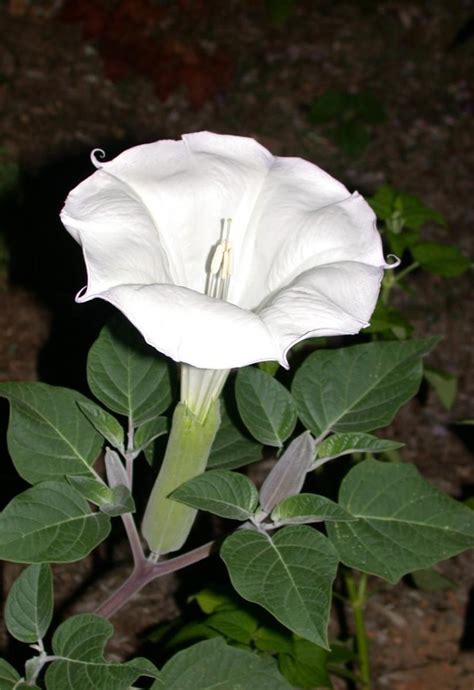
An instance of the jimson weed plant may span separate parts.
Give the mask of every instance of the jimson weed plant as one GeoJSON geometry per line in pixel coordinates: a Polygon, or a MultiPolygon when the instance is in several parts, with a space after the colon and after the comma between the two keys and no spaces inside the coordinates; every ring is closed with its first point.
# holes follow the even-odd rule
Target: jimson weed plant
{"type": "MultiPolygon", "coordinates": [[[[385,454],[403,445],[371,433],[389,424],[399,408],[417,392],[423,372],[422,359],[436,345],[436,338],[380,340],[335,349],[327,339],[292,369],[292,347],[308,339],[355,334],[369,326],[386,270],[398,265],[395,258],[386,263],[374,213],[366,201],[306,160],[275,157],[252,139],[203,132],[133,148],[107,163],[98,149],[91,157],[98,170],[71,192],[60,215],[66,228],[83,249],[88,285],[76,295],[80,303],[99,297],[116,306],[124,316],[107,323],[90,350],[87,363],[89,398],[73,390],[39,383],[1,383],[0,394],[10,401],[8,448],[19,475],[32,486],[9,502],[0,515],[0,558],[29,565],[10,588],[4,618],[10,634],[33,648],[24,670],[0,660],[0,688],[126,690],[138,682],[154,689],[199,690],[213,687],[280,690],[296,687],[331,687],[329,669],[350,676],[344,664],[353,657],[327,638],[332,592],[339,567],[345,573],[352,604],[358,603],[353,570],[395,583],[407,573],[429,567],[474,544],[473,511],[429,485],[411,464],[389,461],[385,454]],[[178,652],[161,666],[141,657],[122,663],[106,661],[103,648],[114,631],[109,619],[150,581],[219,553],[226,566],[232,587],[251,606],[251,613],[201,592],[200,607],[214,616],[210,637],[178,652]],[[123,521],[134,565],[130,576],[94,612],[71,616],[51,633],[53,582],[50,564],[81,560],[108,537],[113,518],[123,521]],[[355,453],[365,458],[353,464],[341,482],[337,499],[309,490],[338,458],[355,453]],[[202,545],[190,550],[185,546],[199,510],[221,517],[227,537],[203,536],[202,545]],[[144,510],[136,505],[135,464],[147,459],[157,474],[144,510]],[[258,488],[241,469],[261,459],[263,446],[273,449],[273,466],[258,488]],[[273,375],[279,365],[291,371],[283,383],[273,375]],[[160,437],[167,438],[165,454],[159,457],[160,437]],[[103,451],[105,472],[94,466],[103,451]],[[172,384],[177,367],[179,395],[172,384]]],[[[360,670],[351,676],[365,688],[370,684],[361,617],[356,618],[360,670]]]]}

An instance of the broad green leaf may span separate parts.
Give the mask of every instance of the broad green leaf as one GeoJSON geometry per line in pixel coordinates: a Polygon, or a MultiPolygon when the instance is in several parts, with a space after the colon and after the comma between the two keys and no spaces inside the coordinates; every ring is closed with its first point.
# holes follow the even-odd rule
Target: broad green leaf
{"type": "Polygon", "coordinates": [[[291,654],[283,654],[279,656],[278,662],[280,671],[291,684],[295,687],[303,689],[326,688],[332,688],[332,684],[327,669],[328,655],[328,651],[307,640],[301,639],[293,639],[293,646],[291,654]]]}
{"type": "Polygon", "coordinates": [[[446,410],[450,410],[452,407],[455,401],[457,393],[457,377],[447,372],[437,369],[429,367],[424,367],[424,376],[429,383],[434,389],[439,399],[446,410]]]}
{"type": "Polygon", "coordinates": [[[289,496],[300,492],[307,474],[313,464],[315,453],[315,441],[309,432],[305,431],[293,440],[278,460],[266,478],[260,490],[260,503],[263,510],[268,513],[281,501],[289,496]]]}
{"type": "Polygon", "coordinates": [[[152,686],[152,690],[215,690],[220,687],[224,690],[282,690],[292,690],[287,682],[279,673],[275,662],[269,657],[261,656],[249,651],[229,646],[220,638],[216,638],[198,643],[187,649],[176,654],[161,670],[160,679],[152,686]]]}
{"type": "Polygon", "coordinates": [[[53,583],[51,569],[47,563],[31,565],[25,569],[15,581],[9,592],[5,609],[5,623],[8,630],[13,637],[25,643],[35,643],[43,638],[51,622],[53,611],[53,583]]]}
{"type": "Polygon", "coordinates": [[[14,667],[13,667],[4,659],[0,658],[0,690],[12,690],[20,680],[20,676],[14,667]]]}
{"type": "Polygon", "coordinates": [[[124,445],[124,430],[118,421],[113,416],[91,401],[79,401],[78,404],[83,413],[99,433],[115,448],[123,451],[124,445]]]}
{"type": "Polygon", "coordinates": [[[219,611],[211,615],[206,621],[206,625],[212,628],[218,632],[223,636],[233,641],[245,644],[249,644],[258,627],[257,619],[247,611],[235,609],[233,610],[227,610],[219,611]]]}
{"type": "Polygon", "coordinates": [[[95,505],[99,506],[112,502],[112,490],[103,482],[90,477],[78,476],[67,476],[66,478],[69,484],[87,500],[95,505]]]}
{"type": "Polygon", "coordinates": [[[333,459],[345,455],[360,452],[380,453],[401,448],[405,444],[381,438],[370,434],[353,432],[351,433],[337,433],[332,435],[321,443],[318,448],[318,457],[320,460],[325,459],[333,459]]]}
{"type": "Polygon", "coordinates": [[[293,400],[287,389],[270,375],[255,367],[246,367],[239,370],[236,379],[235,390],[238,409],[244,423],[254,437],[263,444],[280,447],[293,431],[297,420],[296,408],[293,400]]]}
{"type": "Polygon", "coordinates": [[[145,344],[140,334],[124,319],[114,319],[105,326],[89,352],[87,373],[89,385],[95,396],[110,409],[132,419],[133,424],[139,425],[159,415],[166,410],[171,401],[171,393],[170,372],[168,364],[154,349],[145,344]]]}
{"type": "Polygon", "coordinates": [[[279,503],[271,513],[271,517],[274,522],[280,524],[300,524],[324,521],[351,521],[356,519],[340,506],[327,498],[316,494],[303,493],[290,497],[279,503]]]}
{"type": "Polygon", "coordinates": [[[411,247],[411,252],[415,260],[426,270],[437,275],[445,277],[454,277],[460,275],[466,271],[472,264],[471,260],[460,252],[455,245],[441,244],[434,242],[422,242],[411,247]]]}
{"type": "Polygon", "coordinates": [[[207,467],[210,469],[224,469],[229,470],[238,468],[260,460],[262,453],[262,447],[254,441],[246,437],[242,433],[233,423],[228,415],[224,412],[222,416],[221,424],[217,432],[210,454],[207,467]]]}
{"type": "Polygon", "coordinates": [[[415,570],[427,568],[474,545],[474,514],[466,507],[435,488],[423,479],[413,465],[367,460],[355,466],[344,479],[340,488],[339,503],[358,520],[354,522],[327,523],[328,533],[338,552],[342,562],[348,566],[382,577],[394,584],[405,574],[415,570]]]}
{"type": "Polygon", "coordinates": [[[149,420],[136,429],[134,437],[134,450],[143,450],[157,438],[167,433],[169,424],[168,419],[164,416],[159,416],[149,420]]]}
{"type": "Polygon", "coordinates": [[[233,586],[241,596],[264,607],[293,632],[323,647],[328,648],[327,632],[332,586],[336,573],[338,562],[337,553],[327,538],[310,527],[300,525],[283,528],[273,536],[252,530],[240,530],[233,533],[225,540],[221,550],[221,555],[228,569],[233,586]]]}
{"type": "Polygon", "coordinates": [[[100,511],[111,517],[115,517],[127,513],[133,513],[136,509],[134,500],[128,487],[123,485],[119,485],[112,488],[111,500],[100,505],[100,511]]]}
{"type": "Polygon", "coordinates": [[[68,474],[76,474],[95,475],[92,465],[99,453],[103,442],[101,437],[79,409],[77,402],[87,402],[87,399],[76,391],[35,382],[33,383],[16,382],[0,384],[0,395],[8,398],[11,406],[11,414],[7,437],[9,450],[18,473],[29,483],[34,484],[49,479],[56,479],[68,474]]]}
{"type": "Polygon", "coordinates": [[[107,642],[112,636],[114,631],[112,624],[106,620],[93,614],[81,614],[68,619],[57,628],[53,637],[52,644],[54,654],[63,658],[49,665],[45,677],[47,690],[63,690],[67,688],[85,690],[129,690],[131,684],[142,675],[153,678],[158,678],[158,672],[152,663],[145,659],[137,658],[125,663],[109,663],[104,658],[104,649],[107,642]]]}
{"type": "Polygon", "coordinates": [[[258,504],[258,494],[256,488],[246,476],[226,470],[211,470],[192,479],[183,484],[171,494],[171,498],[199,510],[204,510],[228,519],[241,520],[246,520],[253,515],[258,504]]]}
{"type": "Polygon", "coordinates": [[[410,574],[414,584],[417,588],[427,592],[442,591],[453,589],[457,587],[456,583],[432,568],[424,569],[415,571],[410,574]]]}
{"type": "Polygon", "coordinates": [[[418,340],[398,342],[376,342],[334,350],[318,351],[309,356],[296,373],[293,382],[292,390],[301,421],[316,436],[329,431],[351,432],[370,431],[387,425],[393,418],[398,409],[417,392],[422,376],[422,356],[428,353],[437,342],[436,337],[418,340]]]}
{"type": "Polygon", "coordinates": [[[39,484],[16,496],[6,507],[0,515],[0,559],[29,563],[56,562],[71,562],[83,558],[108,536],[110,529],[110,520],[100,512],[91,513],[86,500],[71,486],[64,482],[55,482],[51,481],[39,484]]]}

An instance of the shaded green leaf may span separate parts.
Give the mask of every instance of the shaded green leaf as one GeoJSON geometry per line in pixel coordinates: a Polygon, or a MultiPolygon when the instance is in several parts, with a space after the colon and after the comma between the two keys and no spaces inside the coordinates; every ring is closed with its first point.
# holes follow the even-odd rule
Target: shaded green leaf
{"type": "Polygon", "coordinates": [[[20,676],[14,667],[9,664],[6,660],[0,658],[0,690],[12,690],[18,682],[20,680],[20,676]]]}
{"type": "Polygon", "coordinates": [[[258,627],[257,618],[247,611],[235,609],[233,610],[227,610],[219,611],[211,615],[206,621],[206,625],[215,630],[225,637],[233,641],[245,644],[249,644],[258,627]]]}
{"type": "Polygon", "coordinates": [[[256,488],[246,476],[226,470],[211,470],[192,479],[183,484],[171,494],[171,498],[194,508],[207,511],[225,518],[237,520],[246,520],[252,516],[258,504],[258,494],[256,488]]]}
{"type": "Polygon", "coordinates": [[[202,611],[207,614],[214,613],[216,610],[224,608],[235,608],[235,601],[226,593],[214,589],[206,588],[188,598],[188,602],[195,600],[202,611]]]}
{"type": "Polygon", "coordinates": [[[13,637],[25,643],[35,643],[43,638],[51,622],[53,611],[53,583],[51,569],[47,563],[31,565],[25,569],[15,581],[9,592],[5,608],[5,623],[8,630],[13,637]]]}
{"type": "Polygon", "coordinates": [[[60,478],[67,474],[95,474],[91,466],[98,456],[103,442],[101,437],[79,409],[77,402],[88,402],[86,398],[76,391],[35,382],[0,383],[0,395],[9,399],[11,410],[7,438],[9,450],[18,473],[27,481],[33,484],[49,479],[60,478]]]}
{"type": "Polygon", "coordinates": [[[412,247],[411,250],[413,257],[424,269],[432,273],[445,277],[454,277],[460,275],[466,271],[472,264],[471,260],[460,252],[455,245],[441,244],[434,242],[421,242],[412,247]]]}
{"type": "Polygon", "coordinates": [[[99,512],[91,513],[86,500],[71,486],[64,482],[43,482],[14,497],[0,515],[0,559],[29,563],[54,562],[68,562],[78,560],[84,557],[108,536],[110,529],[110,520],[99,512]]]}
{"type": "Polygon", "coordinates": [[[281,672],[292,685],[294,687],[305,689],[324,688],[332,688],[332,684],[327,669],[328,651],[307,640],[301,639],[294,639],[291,654],[280,654],[278,661],[279,667],[281,672]]]}
{"type": "Polygon", "coordinates": [[[229,690],[292,690],[286,680],[280,675],[273,659],[240,649],[226,645],[222,637],[197,643],[188,649],[178,653],[162,668],[161,679],[152,686],[152,690],[209,690],[217,688],[229,690]]]}
{"type": "Polygon", "coordinates": [[[233,423],[229,416],[224,412],[222,416],[221,424],[217,432],[210,454],[207,467],[210,469],[225,469],[229,470],[238,468],[260,460],[262,453],[262,446],[244,435],[233,423]]]}
{"type": "Polygon", "coordinates": [[[117,485],[111,489],[111,500],[103,503],[100,506],[100,511],[111,517],[115,517],[127,513],[133,513],[136,509],[134,500],[128,487],[121,485],[117,485]]]}
{"type": "Polygon", "coordinates": [[[438,341],[437,337],[418,340],[398,342],[376,342],[335,350],[321,350],[310,355],[296,373],[293,382],[292,390],[301,421],[316,436],[331,430],[343,432],[368,431],[387,425],[393,418],[398,409],[417,392],[422,376],[422,356],[428,353],[438,341]]]}
{"type": "Polygon", "coordinates": [[[321,443],[318,448],[318,457],[320,460],[327,459],[327,460],[354,453],[359,452],[381,453],[401,448],[405,444],[381,438],[373,435],[361,432],[353,432],[351,433],[337,433],[332,435],[321,443]]]}
{"type": "Polygon", "coordinates": [[[413,329],[411,325],[397,308],[387,305],[379,301],[371,318],[370,326],[363,331],[373,333],[384,333],[390,330],[398,339],[405,339],[410,335],[413,329]]]}
{"type": "Polygon", "coordinates": [[[254,437],[263,444],[280,447],[293,431],[297,420],[296,408],[293,400],[287,389],[275,379],[258,368],[249,366],[239,370],[236,379],[235,390],[238,409],[244,423],[254,437]]]}
{"type": "Polygon", "coordinates": [[[67,476],[66,478],[70,485],[77,491],[87,500],[95,505],[99,506],[112,501],[112,490],[102,481],[97,480],[91,477],[77,476],[67,476]]]}
{"type": "Polygon", "coordinates": [[[455,401],[457,393],[457,377],[445,371],[425,366],[424,369],[424,375],[429,384],[433,387],[439,399],[446,410],[450,410],[452,407],[455,401]]]}
{"type": "Polygon", "coordinates": [[[316,494],[303,493],[290,497],[279,503],[271,513],[271,517],[274,522],[280,524],[300,524],[324,521],[351,521],[355,519],[352,515],[345,510],[341,506],[327,498],[316,494]]]}
{"type": "Polygon", "coordinates": [[[420,569],[427,568],[474,545],[474,514],[466,507],[435,488],[423,479],[413,465],[367,460],[355,466],[344,479],[340,488],[339,503],[358,520],[354,522],[327,523],[328,533],[338,552],[342,562],[351,567],[382,577],[395,584],[404,574],[420,569]]]}
{"type": "Polygon", "coordinates": [[[134,450],[143,450],[156,439],[168,432],[168,419],[164,416],[159,416],[149,420],[136,429],[134,437],[134,450]]]}
{"type": "Polygon", "coordinates": [[[107,642],[112,636],[114,631],[112,624],[106,620],[93,614],[83,614],[72,617],[60,625],[55,632],[52,643],[54,654],[63,658],[49,665],[45,677],[47,690],[65,690],[65,688],[75,688],[83,690],[129,690],[131,684],[142,675],[153,678],[158,678],[158,672],[152,663],[145,659],[137,658],[125,663],[109,663],[104,658],[104,649],[107,642]]]}
{"type": "Polygon", "coordinates": [[[336,552],[326,537],[309,527],[300,525],[283,528],[273,536],[252,530],[243,530],[235,532],[226,539],[221,549],[221,555],[229,571],[233,586],[241,596],[264,607],[282,623],[296,633],[327,649],[327,632],[332,586],[336,573],[338,561],[336,552]]]}
{"type": "Polygon", "coordinates": [[[432,568],[424,569],[415,571],[410,574],[414,584],[419,590],[430,592],[450,590],[456,588],[456,583],[452,580],[446,577],[432,568]]]}
{"type": "Polygon", "coordinates": [[[159,415],[166,410],[171,401],[171,389],[170,372],[168,364],[154,349],[146,345],[140,334],[125,319],[114,319],[105,326],[89,352],[87,373],[89,386],[96,397],[113,411],[131,418],[135,425],[141,424],[159,415]]]}
{"type": "Polygon", "coordinates": [[[258,650],[274,654],[281,653],[291,653],[293,646],[293,637],[285,628],[277,629],[277,626],[271,628],[264,626],[260,626],[253,636],[253,640],[255,645],[258,650]]]}
{"type": "Polygon", "coordinates": [[[91,401],[79,401],[78,404],[83,413],[99,433],[114,447],[123,450],[124,446],[124,431],[121,425],[113,416],[91,401]]]}

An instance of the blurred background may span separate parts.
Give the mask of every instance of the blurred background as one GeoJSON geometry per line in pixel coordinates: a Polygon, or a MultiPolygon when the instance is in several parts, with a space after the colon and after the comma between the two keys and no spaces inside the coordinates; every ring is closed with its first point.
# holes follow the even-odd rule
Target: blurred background
{"type": "MultiPolygon", "coordinates": [[[[86,280],[80,251],[58,221],[58,213],[69,190],[94,170],[88,154],[99,146],[110,158],[129,146],[202,129],[254,137],[275,154],[306,157],[355,190],[371,197],[385,184],[416,197],[443,216],[446,223],[428,222],[422,227],[424,240],[448,242],[472,258],[474,139],[473,113],[474,7],[471,0],[358,0],[352,2],[325,0],[0,0],[0,380],[34,379],[83,388],[85,354],[109,311],[105,304],[74,305],[74,296],[86,280]]],[[[410,290],[394,293],[395,302],[409,318],[416,335],[441,334],[445,340],[429,361],[456,379],[457,397],[447,410],[431,391],[403,409],[389,433],[407,444],[403,457],[417,464],[425,477],[458,499],[468,498],[474,483],[467,430],[456,423],[472,416],[472,287],[468,272],[448,281],[437,273],[413,272],[410,290]]],[[[371,601],[367,617],[372,646],[376,688],[394,690],[467,690],[474,682],[471,580],[473,557],[465,554],[439,568],[450,586],[419,589],[406,583],[382,589],[371,601]]],[[[156,606],[165,618],[177,613],[161,582],[141,593],[141,603],[119,621],[115,654],[124,656],[138,646],[129,633],[136,623],[137,635],[157,618],[156,606]]],[[[87,566],[66,566],[58,571],[60,598],[86,588],[87,566]]],[[[2,434],[2,507],[17,489],[8,467],[2,434]]],[[[6,589],[16,572],[3,574],[6,589]]],[[[1,406],[3,425],[8,408],[1,406]]]]}

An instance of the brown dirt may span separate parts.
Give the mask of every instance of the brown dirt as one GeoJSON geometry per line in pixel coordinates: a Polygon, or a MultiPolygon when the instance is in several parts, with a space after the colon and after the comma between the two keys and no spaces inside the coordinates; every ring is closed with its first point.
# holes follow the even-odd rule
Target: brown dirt
{"type": "MultiPolygon", "coordinates": [[[[19,162],[24,173],[23,212],[8,225],[12,257],[11,281],[0,291],[0,380],[40,378],[69,386],[75,379],[70,367],[83,367],[82,356],[96,324],[85,326],[93,307],[73,308],[72,297],[83,279],[77,252],[54,219],[68,189],[89,172],[88,151],[102,145],[111,155],[127,145],[204,129],[255,136],[276,154],[308,157],[352,187],[369,193],[386,180],[419,197],[446,216],[449,229],[444,238],[472,255],[473,100],[470,80],[474,47],[472,37],[455,43],[457,32],[473,14],[468,0],[358,2],[298,1],[283,30],[272,27],[261,0],[192,2],[83,2],[78,17],[67,2],[12,0],[0,4],[0,144],[19,162]],[[374,129],[368,150],[356,160],[343,155],[320,128],[310,125],[307,114],[310,103],[329,88],[353,91],[371,90],[385,105],[388,120],[374,129]],[[58,365],[59,343],[72,349],[67,364],[58,365]],[[121,4],[126,17],[103,22],[121,4]],[[87,331],[84,341],[78,349],[75,341],[87,331]]],[[[368,605],[367,622],[372,648],[375,690],[470,690],[474,684],[473,641],[467,626],[469,592],[473,585],[473,555],[465,554],[441,565],[439,570],[459,584],[450,592],[424,593],[403,583],[393,587],[384,584],[368,605]]],[[[387,435],[405,442],[404,457],[416,464],[427,479],[457,498],[465,497],[473,484],[472,463],[465,436],[451,423],[472,415],[472,301],[468,278],[446,280],[415,274],[412,293],[398,295],[399,304],[415,322],[417,334],[441,334],[445,338],[430,362],[459,376],[459,394],[453,410],[445,413],[431,391],[422,405],[418,399],[405,406],[387,435]]],[[[82,594],[72,610],[91,610],[124,574],[126,556],[120,543],[111,554],[99,551],[98,559],[55,569],[59,605],[78,590],[82,594]],[[94,571],[118,563],[92,588],[85,587],[94,571]]],[[[114,620],[118,632],[111,651],[117,659],[135,651],[141,632],[159,620],[171,618],[179,611],[172,595],[176,584],[172,578],[149,587],[114,620]]],[[[18,566],[6,566],[3,585],[8,589],[18,566]]],[[[427,239],[444,239],[440,228],[427,228],[427,239]]],[[[11,482],[9,473],[2,470],[2,481],[11,482]]]]}

